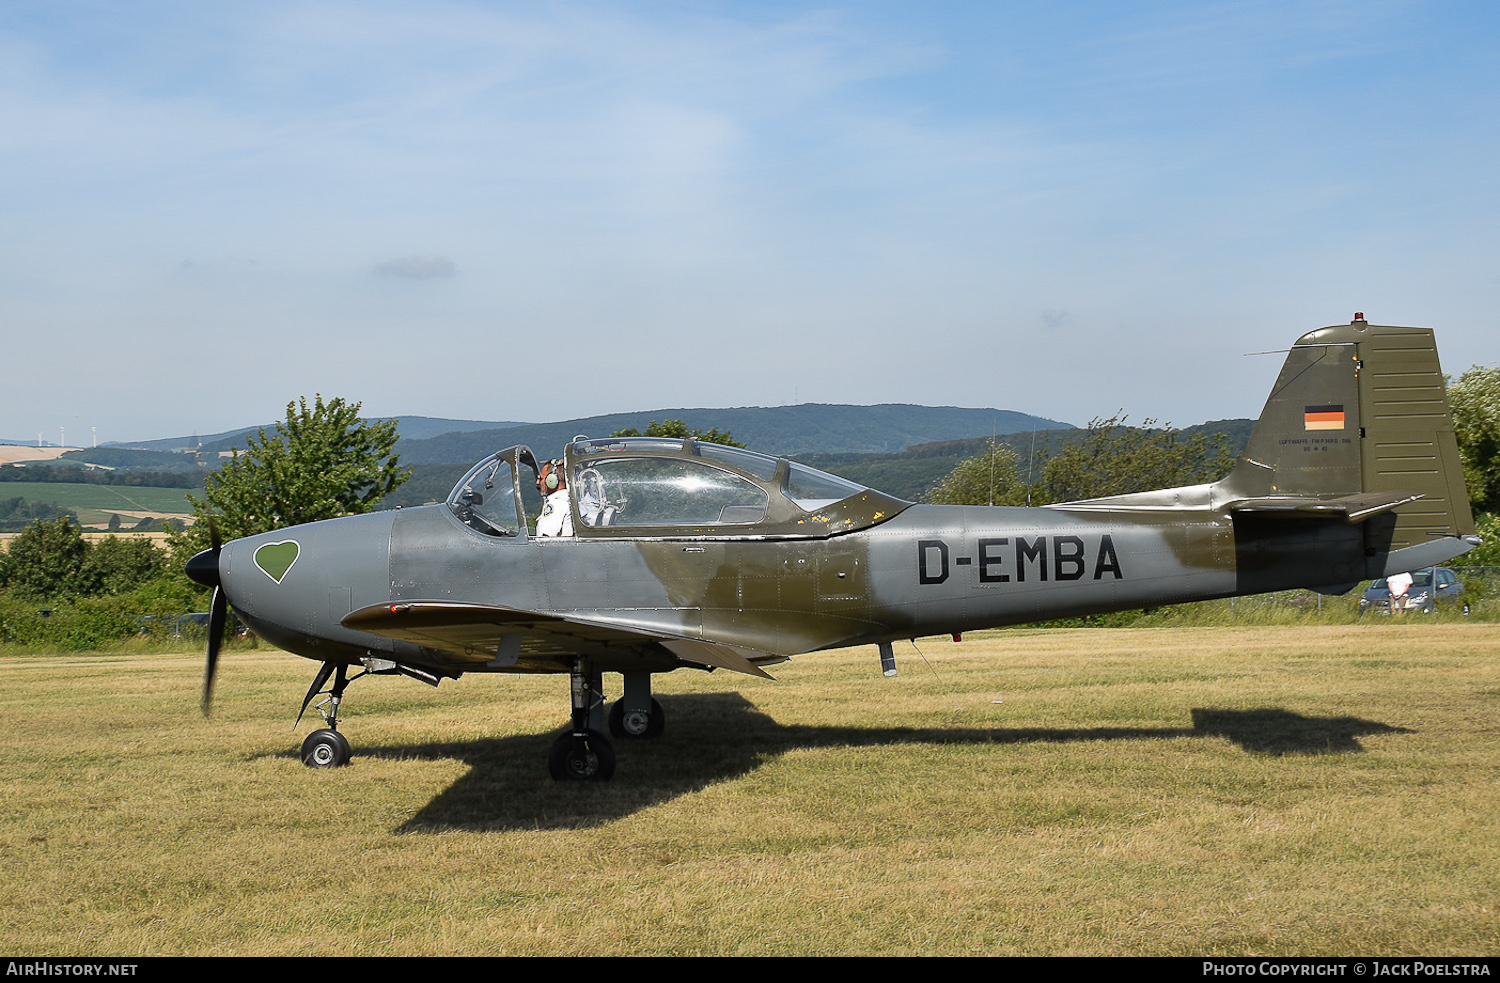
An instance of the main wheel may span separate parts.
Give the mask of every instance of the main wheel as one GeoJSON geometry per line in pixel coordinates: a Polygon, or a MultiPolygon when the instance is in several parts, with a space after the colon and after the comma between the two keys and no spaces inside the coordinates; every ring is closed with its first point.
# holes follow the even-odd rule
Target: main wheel
{"type": "Polygon", "coordinates": [[[605,737],[597,732],[590,730],[582,737],[566,732],[554,744],[549,754],[549,772],[554,780],[589,781],[608,781],[615,771],[615,756],[611,745],[605,737]]]}
{"type": "Polygon", "coordinates": [[[351,756],[351,748],[346,738],[336,731],[327,728],[315,731],[308,736],[302,745],[301,752],[302,761],[307,767],[322,768],[340,767],[347,764],[351,756]]]}
{"type": "Polygon", "coordinates": [[[626,711],[623,700],[615,702],[610,710],[608,724],[611,735],[623,739],[660,737],[664,730],[664,713],[658,701],[652,698],[649,712],[635,711],[626,711]]]}

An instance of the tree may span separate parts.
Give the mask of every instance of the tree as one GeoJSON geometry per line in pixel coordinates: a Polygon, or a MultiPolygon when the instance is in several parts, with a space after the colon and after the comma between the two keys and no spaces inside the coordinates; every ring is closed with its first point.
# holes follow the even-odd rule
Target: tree
{"type": "Polygon", "coordinates": [[[11,541],[0,565],[0,582],[22,596],[39,599],[73,598],[94,593],[97,588],[97,573],[88,562],[91,547],[82,537],[82,530],[69,516],[62,516],[51,522],[36,521],[11,541]]]}
{"type": "Polygon", "coordinates": [[[1489,512],[1500,510],[1500,367],[1485,368],[1475,365],[1448,388],[1448,396],[1471,504],[1476,511],[1489,512]]]}
{"type": "Polygon", "coordinates": [[[1085,432],[1070,440],[1064,449],[1046,463],[1041,474],[1041,501],[1060,502],[1189,485],[1215,480],[1228,472],[1234,463],[1224,436],[1200,434],[1184,441],[1179,430],[1152,428],[1156,421],[1147,418],[1141,427],[1128,426],[1122,413],[1108,419],[1094,418],[1085,432]]]}
{"type": "Polygon", "coordinates": [[[924,501],[933,504],[972,505],[1023,504],[1026,490],[1017,477],[1017,456],[1008,447],[995,445],[985,454],[962,462],[924,497],[924,501]]]}
{"type": "Polygon", "coordinates": [[[96,593],[107,595],[124,594],[138,589],[147,583],[170,572],[166,555],[147,538],[136,536],[111,536],[91,544],[85,564],[85,570],[96,593]]]}
{"type": "Polygon", "coordinates": [[[22,531],[35,521],[51,521],[64,516],[76,521],[77,517],[74,512],[49,503],[30,501],[20,497],[0,499],[0,530],[11,531],[22,531]]]}
{"type": "Polygon", "coordinates": [[[310,409],[304,398],[287,405],[286,417],[269,437],[263,428],[243,453],[235,449],[233,458],[207,477],[203,501],[189,495],[197,520],[190,531],[173,539],[175,549],[195,550],[207,545],[207,520],[213,518],[223,539],[237,538],[301,523],[372,511],[376,504],[412,474],[391,451],[398,437],[396,420],[362,421],[358,414],[361,404],[348,404],[340,397],[325,403],[320,394],[310,409]]]}
{"type": "Polygon", "coordinates": [[[1475,515],[1475,532],[1482,540],[1482,544],[1450,562],[1468,567],[1483,566],[1500,566],[1500,517],[1492,513],[1480,513],[1475,515]]]}
{"type": "Polygon", "coordinates": [[[610,434],[611,437],[627,437],[640,436],[685,439],[690,437],[699,441],[743,448],[746,445],[734,441],[730,432],[721,433],[715,428],[705,431],[691,429],[681,420],[669,419],[659,423],[652,419],[644,433],[635,427],[610,434]]]}

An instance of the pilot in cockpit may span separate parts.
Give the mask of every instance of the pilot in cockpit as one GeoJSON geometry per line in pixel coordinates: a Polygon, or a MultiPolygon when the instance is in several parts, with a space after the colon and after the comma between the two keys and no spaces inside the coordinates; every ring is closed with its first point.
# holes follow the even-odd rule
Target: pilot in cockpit
{"type": "Polygon", "coordinates": [[[543,507],[536,526],[536,536],[541,537],[565,537],[573,535],[572,520],[563,465],[562,461],[552,460],[543,464],[537,480],[537,487],[543,498],[543,507]]]}

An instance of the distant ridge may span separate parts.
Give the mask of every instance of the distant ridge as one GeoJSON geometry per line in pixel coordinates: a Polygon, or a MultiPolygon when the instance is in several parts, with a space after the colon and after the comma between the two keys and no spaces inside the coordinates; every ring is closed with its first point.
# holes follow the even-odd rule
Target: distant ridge
{"type": "MultiPolygon", "coordinates": [[[[912,501],[919,501],[954,468],[964,461],[987,453],[992,438],[984,436],[913,445],[898,453],[864,454],[808,454],[798,458],[801,462],[912,501]]],[[[1057,430],[1025,431],[999,435],[994,442],[1015,452],[1020,477],[1039,478],[1039,470],[1051,456],[1060,453],[1077,432],[1077,427],[1057,430]]],[[[1243,450],[1256,421],[1248,419],[1229,419],[1210,422],[1180,429],[1185,440],[1201,434],[1207,436],[1224,435],[1230,455],[1237,455],[1243,450]]]]}
{"type": "Polygon", "coordinates": [[[793,406],[718,408],[679,408],[603,415],[551,423],[528,424],[413,439],[403,431],[397,450],[405,464],[429,464],[471,461],[513,444],[526,444],[542,456],[558,456],[563,445],[577,434],[600,438],[628,428],[643,430],[653,421],[682,420],[692,429],[729,431],[735,440],[761,452],[793,457],[816,453],[895,453],[915,444],[1044,429],[1072,429],[1071,425],[1010,410],[987,408],[933,407],[910,404],[853,405],[808,403],[793,406]]]}
{"type": "MultiPolygon", "coordinates": [[[[257,435],[261,429],[271,432],[276,426],[275,422],[241,428],[210,435],[197,435],[138,441],[107,442],[104,446],[138,450],[169,451],[201,448],[207,451],[229,450],[233,447],[245,448],[249,438],[257,435]]],[[[419,416],[403,416],[398,418],[398,429],[403,438],[424,439],[455,432],[527,426],[520,422],[475,421],[419,416]]]]}
{"type": "MultiPolygon", "coordinates": [[[[1057,452],[1078,428],[1011,411],[888,404],[872,406],[805,404],[794,407],[719,409],[670,409],[592,417],[556,423],[498,425],[424,417],[401,417],[404,428],[419,420],[418,431],[442,430],[437,436],[399,441],[397,448],[403,463],[415,466],[413,478],[382,503],[385,508],[443,499],[474,460],[520,442],[547,456],[558,454],[563,443],[578,433],[602,437],[621,429],[643,429],[653,420],[681,419],[697,429],[727,429],[755,449],[786,456],[909,500],[919,500],[958,463],[985,452],[992,439],[1013,449],[1027,472],[1057,452]],[[822,449],[868,446],[877,441],[899,450],[822,449]],[[463,433],[452,430],[455,425],[486,428],[463,433]]],[[[211,467],[217,460],[214,446],[242,445],[248,428],[202,438],[206,455],[105,447],[68,451],[50,464],[58,468],[87,462],[103,466],[122,479],[127,473],[156,472],[152,484],[177,486],[180,482],[165,472],[197,472],[201,461],[211,467]]],[[[1217,420],[1181,429],[1186,438],[1201,433],[1225,435],[1233,453],[1242,449],[1254,423],[1251,419],[1217,420]]],[[[183,444],[187,438],[180,438],[152,443],[183,444]]]]}
{"type": "MultiPolygon", "coordinates": [[[[919,444],[1040,431],[1075,429],[1072,425],[1011,410],[895,404],[861,405],[808,403],[794,406],[718,408],[671,408],[601,415],[549,423],[491,422],[415,416],[398,417],[400,437],[395,449],[404,465],[468,464],[505,447],[525,443],[543,457],[559,456],[563,445],[576,435],[603,437],[625,429],[645,430],[652,421],[681,420],[693,429],[727,431],[751,449],[782,456],[795,457],[824,454],[894,454],[919,444]]],[[[189,470],[234,447],[245,448],[262,427],[254,426],[207,435],[105,444],[94,450],[69,451],[66,459],[132,470],[189,470]],[[202,454],[165,453],[202,450],[202,454]]],[[[270,433],[276,424],[262,425],[270,433]]]]}

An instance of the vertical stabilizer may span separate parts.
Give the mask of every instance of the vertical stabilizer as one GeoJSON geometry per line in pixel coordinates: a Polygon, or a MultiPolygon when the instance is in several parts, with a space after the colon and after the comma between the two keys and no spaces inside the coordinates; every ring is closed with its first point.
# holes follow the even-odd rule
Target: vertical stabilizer
{"type": "Polygon", "coordinates": [[[1218,489],[1244,499],[1289,497],[1334,498],[1369,493],[1420,495],[1368,529],[1381,540],[1370,552],[1383,552],[1431,543],[1435,538],[1471,535],[1474,529],[1432,329],[1369,325],[1359,315],[1354,322],[1311,331],[1294,343],[1242,457],[1218,489]]]}
{"type": "Polygon", "coordinates": [[[1319,336],[1338,329],[1324,329],[1303,335],[1291,349],[1244,452],[1224,484],[1243,496],[1341,496],[1363,490],[1361,443],[1359,439],[1362,421],[1359,385],[1359,343],[1352,338],[1319,336]]]}

